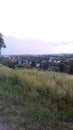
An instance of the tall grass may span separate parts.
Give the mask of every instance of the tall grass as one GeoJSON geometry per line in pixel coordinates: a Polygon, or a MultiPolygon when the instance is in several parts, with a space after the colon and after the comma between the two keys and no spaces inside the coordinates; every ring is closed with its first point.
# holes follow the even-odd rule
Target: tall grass
{"type": "Polygon", "coordinates": [[[26,119],[26,121],[21,121],[23,122],[19,123],[21,127],[24,127],[29,130],[31,129],[34,130],[42,129],[42,130],[54,129],[56,130],[59,126],[55,126],[57,121],[64,122],[69,121],[73,121],[73,76],[71,75],[64,74],[52,72],[48,72],[32,70],[13,70],[0,65],[0,100],[2,100],[8,103],[8,102],[13,106],[17,109],[21,109],[20,114],[22,118],[25,117],[26,119]]]}

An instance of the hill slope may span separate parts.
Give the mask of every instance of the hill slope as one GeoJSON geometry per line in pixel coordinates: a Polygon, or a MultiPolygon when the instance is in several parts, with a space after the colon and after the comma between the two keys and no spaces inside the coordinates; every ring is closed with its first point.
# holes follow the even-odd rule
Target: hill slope
{"type": "Polygon", "coordinates": [[[1,65],[0,66],[0,122],[8,124],[8,126],[10,126],[14,128],[12,129],[19,130],[22,128],[28,130],[72,130],[73,128],[72,121],[73,123],[73,76],[69,75],[51,72],[38,71],[34,70],[13,70],[8,68],[1,65]]]}

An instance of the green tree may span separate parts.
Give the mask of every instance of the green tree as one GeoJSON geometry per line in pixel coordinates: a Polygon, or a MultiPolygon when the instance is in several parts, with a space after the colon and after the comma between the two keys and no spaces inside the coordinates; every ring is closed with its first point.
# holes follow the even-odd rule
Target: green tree
{"type": "Polygon", "coordinates": [[[69,73],[72,74],[73,74],[73,62],[70,63],[69,73]]]}
{"type": "Polygon", "coordinates": [[[31,67],[34,67],[32,68],[36,67],[36,63],[35,60],[32,60],[31,67]]]}
{"type": "Polygon", "coordinates": [[[0,33],[0,56],[1,54],[1,50],[2,48],[6,48],[6,45],[5,45],[2,33],[0,33]]]}
{"type": "Polygon", "coordinates": [[[59,71],[61,72],[65,72],[66,65],[64,64],[66,63],[61,62],[59,65],[59,71]]]}

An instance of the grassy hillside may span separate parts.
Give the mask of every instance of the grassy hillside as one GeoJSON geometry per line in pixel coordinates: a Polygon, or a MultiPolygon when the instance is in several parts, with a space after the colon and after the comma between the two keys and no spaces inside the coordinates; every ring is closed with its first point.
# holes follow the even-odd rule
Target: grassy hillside
{"type": "Polygon", "coordinates": [[[0,122],[5,123],[9,126],[13,127],[13,129],[18,130],[73,130],[73,85],[73,76],[65,74],[58,73],[52,72],[48,72],[32,70],[13,70],[1,65],[0,66],[0,122]]]}

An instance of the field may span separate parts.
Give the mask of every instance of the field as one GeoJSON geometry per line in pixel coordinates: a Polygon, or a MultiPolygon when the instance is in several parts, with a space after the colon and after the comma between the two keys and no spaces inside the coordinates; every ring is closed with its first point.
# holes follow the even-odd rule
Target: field
{"type": "Polygon", "coordinates": [[[73,130],[73,76],[71,75],[58,73],[45,71],[29,70],[26,69],[20,70],[19,69],[13,70],[2,65],[0,65],[0,123],[5,124],[10,127],[14,129],[12,130],[73,130]]]}

